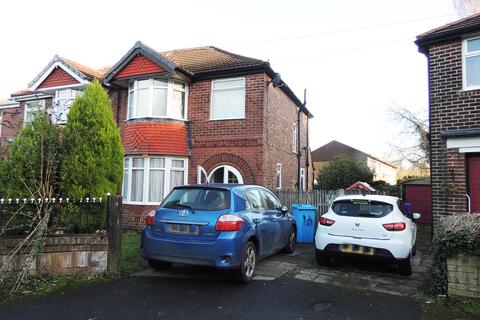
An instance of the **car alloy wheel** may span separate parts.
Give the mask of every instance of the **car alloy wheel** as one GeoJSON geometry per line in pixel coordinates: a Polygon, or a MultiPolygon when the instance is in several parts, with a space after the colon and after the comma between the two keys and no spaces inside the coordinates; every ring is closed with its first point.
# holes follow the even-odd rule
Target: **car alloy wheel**
{"type": "Polygon", "coordinates": [[[255,270],[255,261],[256,263],[255,251],[253,247],[248,247],[246,252],[243,266],[246,277],[250,278],[252,277],[255,270]]]}
{"type": "Polygon", "coordinates": [[[288,241],[287,245],[283,248],[282,252],[288,254],[290,254],[294,252],[296,247],[296,230],[293,226],[290,232],[288,241]]]}
{"type": "Polygon", "coordinates": [[[256,262],[256,248],[253,242],[249,241],[246,246],[243,252],[242,258],[240,267],[235,271],[234,275],[237,280],[241,283],[247,283],[251,281],[253,277],[255,272],[256,262]]]}

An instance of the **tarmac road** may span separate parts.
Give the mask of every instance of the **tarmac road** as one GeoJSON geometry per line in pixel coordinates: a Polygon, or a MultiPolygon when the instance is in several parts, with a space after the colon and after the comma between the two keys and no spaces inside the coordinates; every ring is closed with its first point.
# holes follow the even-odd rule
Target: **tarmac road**
{"type": "Polygon", "coordinates": [[[90,284],[75,288],[68,288],[50,295],[22,300],[14,303],[0,305],[0,320],[15,319],[80,319],[84,320],[123,319],[241,319],[365,319],[412,320],[421,318],[421,307],[416,301],[410,298],[366,291],[360,291],[285,277],[272,281],[253,281],[247,285],[241,285],[226,279],[210,280],[151,277],[127,277],[110,281],[90,284]]]}

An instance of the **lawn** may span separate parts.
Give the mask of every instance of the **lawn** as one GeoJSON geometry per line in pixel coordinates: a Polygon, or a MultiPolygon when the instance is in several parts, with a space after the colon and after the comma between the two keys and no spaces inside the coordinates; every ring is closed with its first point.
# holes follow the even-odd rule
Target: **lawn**
{"type": "Polygon", "coordinates": [[[146,267],[147,265],[144,259],[141,258],[139,250],[140,246],[140,233],[133,231],[128,231],[122,235],[122,252],[121,273],[122,275],[129,274],[136,271],[146,267]]]}

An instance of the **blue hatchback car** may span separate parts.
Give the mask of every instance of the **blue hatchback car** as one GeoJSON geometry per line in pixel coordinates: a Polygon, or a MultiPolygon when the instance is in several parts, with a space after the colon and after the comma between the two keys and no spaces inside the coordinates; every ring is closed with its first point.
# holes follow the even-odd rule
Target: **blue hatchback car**
{"type": "Polygon", "coordinates": [[[177,187],[165,198],[160,207],[148,214],[142,234],[141,247],[141,256],[148,260],[150,266],[158,270],[167,269],[175,262],[196,265],[213,266],[220,269],[233,269],[236,277],[240,282],[248,282],[253,278],[257,261],[282,250],[287,253],[293,253],[296,245],[296,228],[294,220],[286,207],[282,207],[280,201],[268,189],[254,185],[212,184],[203,184],[177,187]]]}

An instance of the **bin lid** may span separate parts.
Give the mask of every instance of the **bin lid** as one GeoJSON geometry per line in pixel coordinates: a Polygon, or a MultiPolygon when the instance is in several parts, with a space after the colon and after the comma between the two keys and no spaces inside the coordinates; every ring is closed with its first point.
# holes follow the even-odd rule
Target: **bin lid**
{"type": "Polygon", "coordinates": [[[306,204],[292,204],[292,209],[303,210],[317,210],[317,206],[310,205],[306,204]]]}

